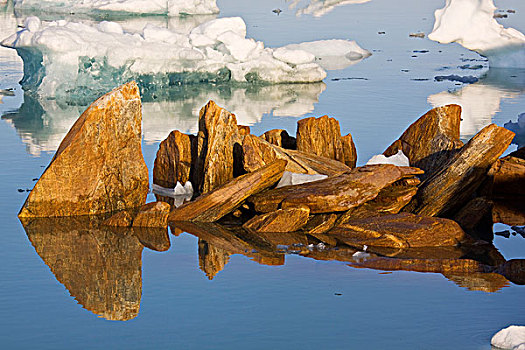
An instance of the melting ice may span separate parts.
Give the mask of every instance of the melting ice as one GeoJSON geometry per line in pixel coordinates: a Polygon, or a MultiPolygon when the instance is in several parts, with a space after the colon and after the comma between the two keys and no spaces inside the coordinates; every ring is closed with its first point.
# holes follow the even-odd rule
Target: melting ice
{"type": "Polygon", "coordinates": [[[525,35],[514,28],[505,28],[494,19],[494,12],[496,8],[492,0],[447,0],[444,8],[435,11],[435,22],[433,30],[428,36],[431,40],[446,44],[456,42],[468,49],[474,51],[488,58],[491,67],[512,68],[525,68],[525,35]]]}

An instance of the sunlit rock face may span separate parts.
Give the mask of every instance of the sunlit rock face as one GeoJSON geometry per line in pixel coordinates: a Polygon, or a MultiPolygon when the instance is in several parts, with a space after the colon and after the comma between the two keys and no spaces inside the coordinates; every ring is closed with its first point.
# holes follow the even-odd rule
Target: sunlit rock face
{"type": "Polygon", "coordinates": [[[460,127],[460,133],[462,137],[468,139],[479,131],[484,127],[492,122],[492,118],[500,109],[501,104],[508,100],[516,99],[525,93],[525,70],[521,69],[496,69],[492,68],[476,83],[467,85],[459,90],[453,91],[444,91],[440,93],[428,96],[428,101],[434,108],[448,104],[457,104],[462,107],[462,111],[460,127]]]}
{"type": "Polygon", "coordinates": [[[525,35],[514,28],[505,28],[494,19],[494,12],[496,8],[492,0],[446,0],[445,7],[436,11],[433,31],[428,35],[429,39],[445,44],[456,42],[468,49],[476,52],[488,58],[491,67],[512,68],[525,68],[525,35]]]}
{"type": "Polygon", "coordinates": [[[368,2],[372,0],[308,0],[305,5],[302,0],[292,0],[289,6],[290,10],[297,8],[296,13],[297,16],[306,15],[312,15],[315,17],[320,17],[330,12],[339,6],[354,4],[362,4],[368,2]]]}
{"type": "Polygon", "coordinates": [[[31,220],[23,220],[24,227],[29,238],[37,253],[55,276],[57,280],[67,288],[71,296],[75,298],[84,308],[105,319],[125,321],[135,318],[139,312],[142,289],[141,268],[141,255],[144,247],[134,235],[125,231],[120,232],[112,231],[106,228],[97,228],[97,223],[85,218],[40,218],[31,220]]]}
{"type": "Polygon", "coordinates": [[[51,162],[30,193],[19,214],[20,217],[34,217],[92,215],[137,207],[145,203],[149,185],[148,172],[141,150],[141,124],[142,118],[140,97],[137,86],[133,81],[108,93],[97,100],[80,116],[61,143],[51,162]]]}
{"type": "Polygon", "coordinates": [[[15,8],[20,9],[41,10],[62,13],[69,13],[73,11],[85,13],[101,13],[114,12],[136,14],[161,14],[173,16],[177,16],[183,14],[210,14],[220,12],[216,4],[216,0],[85,0],[81,1],[63,0],[14,0],[15,8]]]}

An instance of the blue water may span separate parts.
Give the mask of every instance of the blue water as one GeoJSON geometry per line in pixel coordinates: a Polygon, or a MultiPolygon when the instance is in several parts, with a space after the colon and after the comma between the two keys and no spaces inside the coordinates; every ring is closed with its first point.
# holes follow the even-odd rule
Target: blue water
{"type": "MultiPolygon", "coordinates": [[[[0,343],[4,349],[114,348],[119,349],[172,348],[189,349],[276,348],[335,349],[490,349],[490,339],[494,333],[510,324],[525,324],[524,287],[510,283],[493,293],[468,289],[439,274],[398,271],[386,274],[376,270],[351,268],[344,262],[316,260],[296,255],[286,255],[282,266],[263,265],[242,254],[232,254],[223,269],[211,281],[199,267],[198,238],[190,234],[170,235],[171,248],[163,253],[141,247],[133,237],[117,238],[137,250],[103,250],[109,275],[119,257],[135,269],[134,278],[123,274],[124,283],[115,280],[130,291],[138,291],[140,308],[135,318],[125,321],[110,321],[89,310],[77,301],[84,292],[81,284],[70,287],[75,275],[65,278],[60,273],[67,270],[75,245],[45,252],[31,242],[16,216],[28,193],[17,190],[30,189],[49,162],[59,142],[84,107],[63,105],[46,100],[32,102],[24,96],[18,83],[22,75],[20,61],[8,49],[0,49],[0,89],[14,89],[15,96],[4,96],[0,105],[0,147],[3,151],[0,157],[0,221],[3,227],[0,242],[0,343]]],[[[290,87],[277,87],[279,94],[271,95],[264,89],[250,92],[237,88],[219,94],[214,87],[187,87],[162,101],[145,104],[143,154],[151,172],[158,143],[174,128],[189,130],[197,125],[195,113],[211,95],[220,97],[222,105],[246,120],[255,135],[276,127],[287,129],[293,135],[298,117],[328,115],[338,118],[343,134],[351,132],[357,145],[359,164],[364,164],[369,157],[384,150],[415,119],[432,107],[428,96],[450,91],[456,94],[474,87],[476,99],[463,109],[476,107],[472,127],[462,135],[465,140],[489,121],[502,125],[525,111],[525,75],[523,71],[488,71],[481,57],[456,45],[443,45],[424,39],[408,38],[410,33],[422,31],[428,34],[433,26],[433,11],[443,5],[443,0],[373,0],[364,4],[340,6],[322,17],[296,16],[285,1],[255,1],[219,0],[220,17],[241,15],[248,25],[248,35],[271,47],[302,41],[335,38],[353,39],[374,55],[344,70],[329,71],[323,86],[301,90],[290,87]],[[473,75],[481,79],[472,85],[433,81],[435,75],[473,75]],[[483,64],[486,68],[470,71],[456,68],[467,63],[483,64]],[[278,16],[271,12],[276,7],[284,11],[278,16]]],[[[494,242],[506,259],[525,258],[525,239],[515,236],[508,239],[497,237],[494,242]]],[[[502,9],[515,9],[516,13],[499,22],[525,32],[525,4],[519,0],[496,1],[502,9]]],[[[17,21],[9,7],[0,18],[5,29],[17,21]]],[[[111,239],[93,233],[92,238],[102,246],[111,239]]],[[[97,292],[86,284],[87,294],[96,297],[97,292]]],[[[497,225],[495,230],[508,229],[502,225],[497,225]]]]}

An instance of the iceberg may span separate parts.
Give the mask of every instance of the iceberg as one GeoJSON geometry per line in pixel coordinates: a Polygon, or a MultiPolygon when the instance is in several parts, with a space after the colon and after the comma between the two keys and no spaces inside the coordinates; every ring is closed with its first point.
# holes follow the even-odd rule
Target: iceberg
{"type": "Polygon", "coordinates": [[[525,326],[520,326],[512,325],[501,330],[494,335],[491,340],[491,345],[499,349],[512,350],[525,350],[525,326]]]}
{"type": "Polygon", "coordinates": [[[504,126],[507,129],[515,133],[515,136],[512,142],[512,143],[517,145],[518,149],[525,146],[525,113],[518,114],[518,118],[516,124],[509,120],[509,122],[505,123],[504,126]]]}
{"type": "Polygon", "coordinates": [[[193,195],[193,188],[191,182],[187,181],[183,186],[179,181],[174,188],[167,188],[160,186],[156,184],[152,184],[151,188],[153,193],[162,196],[169,197],[174,199],[174,206],[177,207],[181,206],[185,202],[190,201],[193,195]]]}
{"type": "Polygon", "coordinates": [[[265,47],[263,43],[246,37],[246,23],[239,17],[213,19],[201,24],[186,33],[171,29],[148,25],[139,33],[126,32],[119,23],[103,21],[97,24],[89,24],[62,20],[42,23],[38,17],[27,17],[24,23],[24,28],[1,42],[3,46],[15,48],[24,61],[24,77],[21,83],[24,89],[48,97],[59,97],[65,95],[93,98],[114,87],[133,79],[139,83],[142,93],[147,93],[148,89],[199,83],[219,84],[227,82],[243,84],[311,83],[323,81],[327,72],[320,66],[318,58],[330,51],[330,47],[334,47],[333,55],[345,62],[359,61],[366,56],[366,51],[353,42],[346,40],[312,42],[300,49],[286,47],[274,49],[265,47]]]}
{"type": "Polygon", "coordinates": [[[487,57],[491,67],[510,68],[525,68],[525,35],[514,28],[505,28],[494,19],[494,12],[496,8],[492,0],[446,0],[445,8],[435,10],[435,20],[433,31],[428,35],[429,39],[445,44],[456,42],[468,49],[477,52],[481,55],[487,57]]]}
{"type": "Polygon", "coordinates": [[[406,156],[402,151],[403,150],[399,150],[397,153],[389,157],[382,155],[384,154],[379,154],[372,157],[366,164],[367,165],[382,164],[390,164],[398,166],[410,166],[409,161],[409,160],[406,156]]]}
{"type": "Polygon", "coordinates": [[[176,16],[186,14],[211,14],[220,12],[215,0],[83,0],[79,1],[71,0],[14,0],[15,9],[49,12],[63,13],[78,12],[86,13],[95,12],[111,12],[128,13],[141,15],[148,14],[160,14],[172,16],[176,16]]]}
{"type": "MultiPolygon", "coordinates": [[[[296,15],[299,16],[306,14],[312,15],[315,17],[320,17],[332,11],[335,7],[340,6],[354,4],[362,4],[368,2],[372,0],[310,0],[307,6],[300,8],[296,11],[296,15]]],[[[302,0],[293,0],[289,6],[290,10],[296,8],[302,0]]]]}

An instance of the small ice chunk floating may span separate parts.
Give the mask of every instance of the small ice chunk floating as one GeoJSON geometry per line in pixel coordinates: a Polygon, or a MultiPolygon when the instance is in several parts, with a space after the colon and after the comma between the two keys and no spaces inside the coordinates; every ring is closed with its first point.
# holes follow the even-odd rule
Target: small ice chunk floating
{"type": "Polygon", "coordinates": [[[48,97],[70,95],[94,94],[133,79],[137,81],[144,94],[147,90],[194,83],[222,83],[226,82],[274,84],[281,83],[312,83],[322,81],[326,76],[326,70],[318,63],[329,56],[330,65],[340,68],[356,63],[370,55],[368,51],[361,49],[355,42],[347,40],[325,40],[301,44],[297,47],[265,48],[264,43],[246,37],[246,25],[242,18],[236,17],[215,19],[199,25],[188,33],[147,25],[141,33],[128,33],[117,23],[106,21],[93,25],[64,21],[42,22],[36,17],[27,17],[23,29],[2,41],[3,46],[15,48],[24,61],[24,77],[21,83],[25,90],[36,91],[39,95],[48,97]]]}
{"type": "Polygon", "coordinates": [[[492,337],[491,341],[491,345],[499,349],[512,350],[525,350],[525,326],[519,326],[513,325],[501,330],[492,337]]]}
{"type": "Polygon", "coordinates": [[[494,12],[496,8],[492,0],[446,0],[445,8],[435,10],[435,22],[433,30],[427,37],[432,40],[445,44],[456,42],[468,49],[488,58],[490,67],[511,68],[525,68],[525,35],[514,28],[505,28],[494,19],[494,12]]]}
{"type": "Polygon", "coordinates": [[[39,10],[63,13],[70,13],[71,11],[87,13],[92,12],[118,12],[136,14],[140,15],[147,14],[163,14],[173,16],[184,14],[212,14],[220,12],[215,0],[84,0],[80,1],[70,0],[14,0],[14,4],[17,9],[39,10]]]}
{"type": "MultiPolygon", "coordinates": [[[[371,1],[369,0],[309,0],[307,6],[300,8],[296,11],[296,15],[300,16],[304,14],[311,15],[315,17],[320,17],[332,11],[335,7],[340,6],[354,4],[361,4],[371,1]]],[[[289,8],[292,9],[296,8],[302,0],[294,0],[290,3],[289,8]]]]}
{"type": "Polygon", "coordinates": [[[384,154],[379,154],[372,157],[366,164],[367,165],[382,164],[390,164],[398,166],[410,166],[409,161],[409,160],[402,150],[400,150],[395,154],[393,155],[388,157],[383,155],[384,154]]]}

